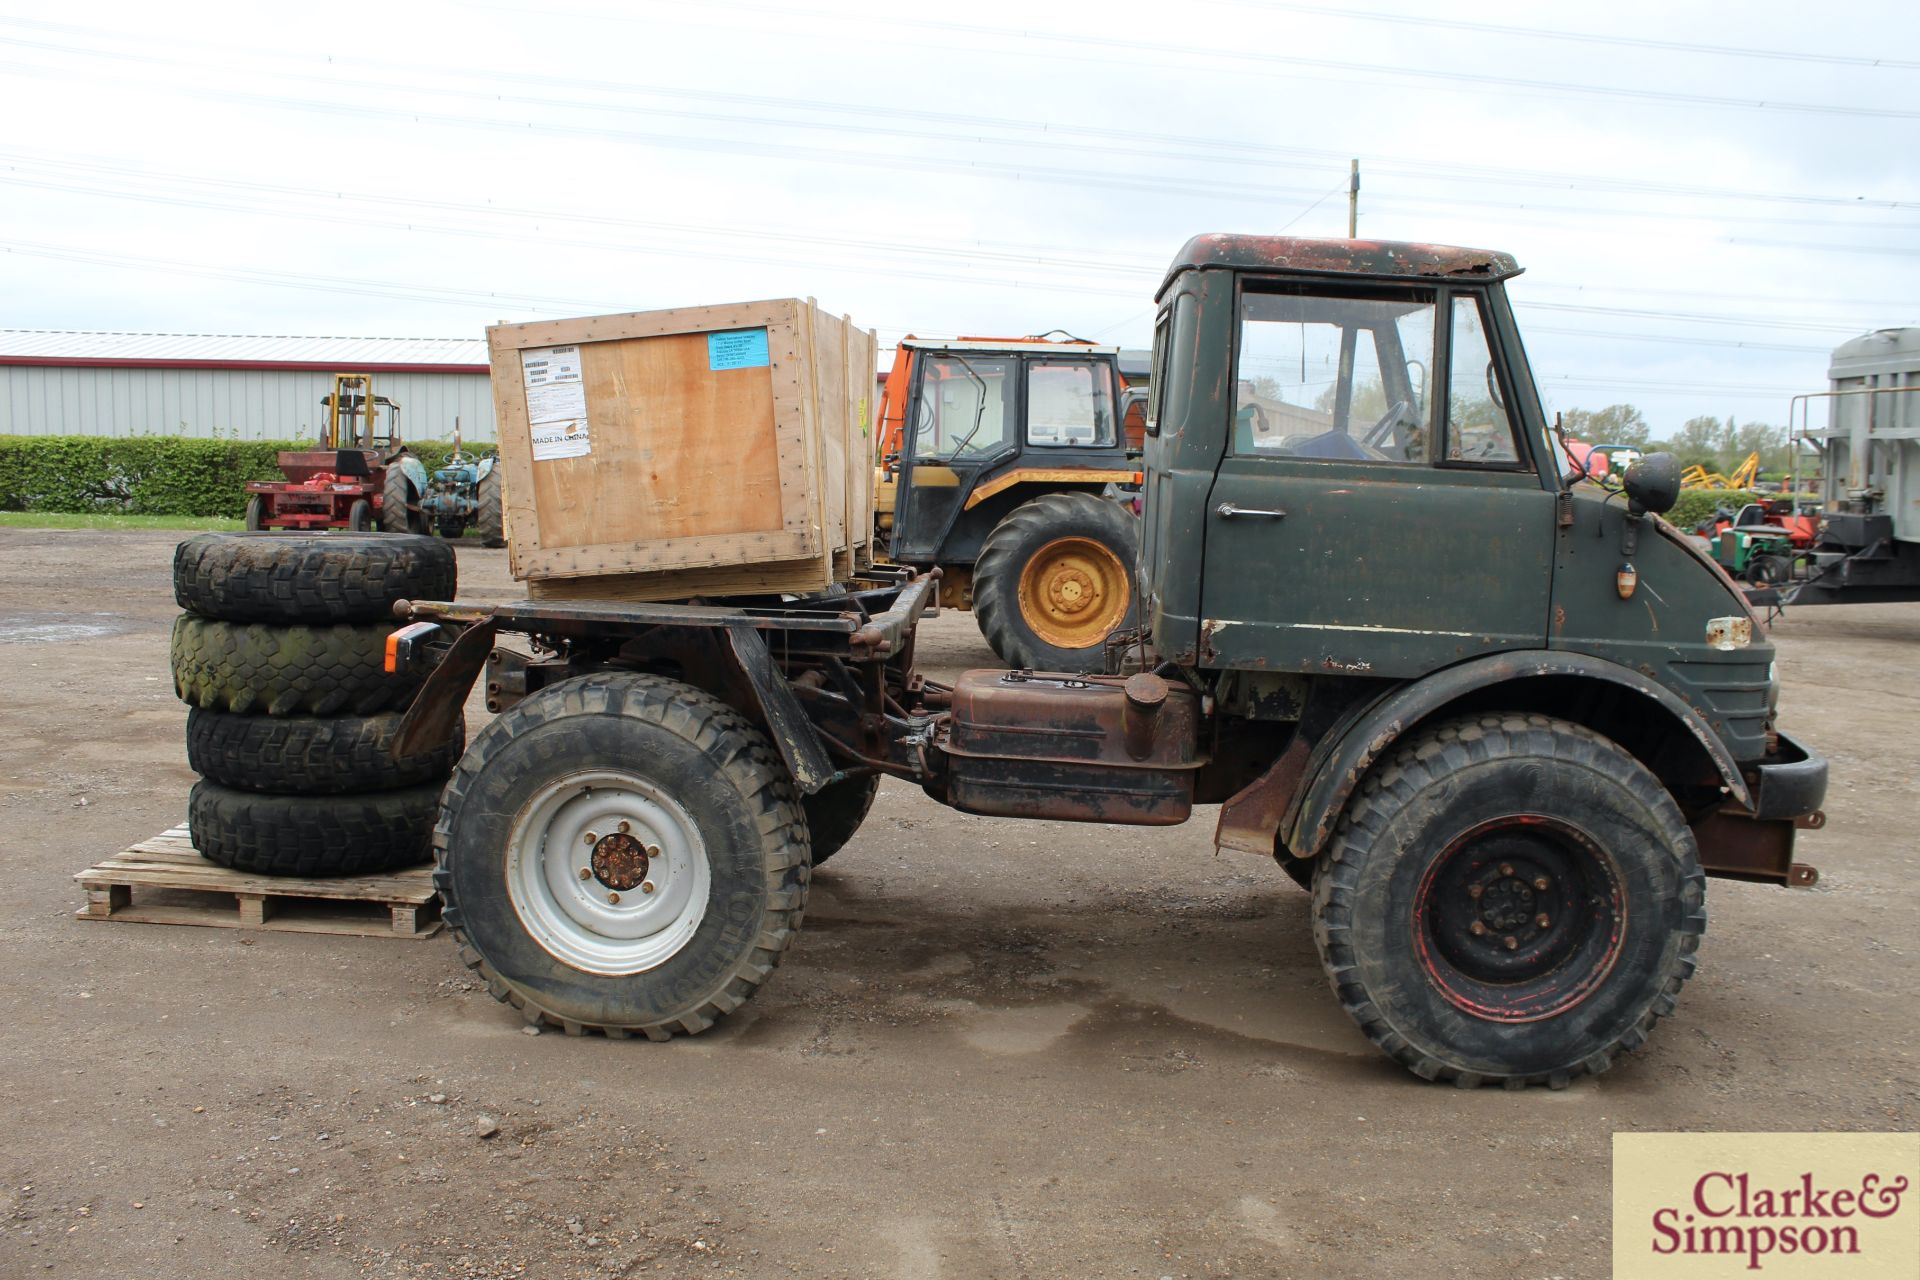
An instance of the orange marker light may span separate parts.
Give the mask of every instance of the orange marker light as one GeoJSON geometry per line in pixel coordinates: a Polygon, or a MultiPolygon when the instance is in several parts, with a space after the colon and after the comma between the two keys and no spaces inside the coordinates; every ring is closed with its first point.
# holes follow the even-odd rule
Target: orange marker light
{"type": "Polygon", "coordinates": [[[1631,599],[1635,593],[1638,578],[1637,571],[1631,563],[1623,563],[1616,572],[1616,589],[1621,599],[1626,600],[1631,599]]]}

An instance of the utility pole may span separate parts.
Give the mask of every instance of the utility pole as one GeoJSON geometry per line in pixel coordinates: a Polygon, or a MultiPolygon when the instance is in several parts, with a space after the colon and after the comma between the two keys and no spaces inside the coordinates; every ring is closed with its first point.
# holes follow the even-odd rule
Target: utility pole
{"type": "Polygon", "coordinates": [[[1360,188],[1359,161],[1355,157],[1351,162],[1349,196],[1348,239],[1357,238],[1357,207],[1360,188]]]}

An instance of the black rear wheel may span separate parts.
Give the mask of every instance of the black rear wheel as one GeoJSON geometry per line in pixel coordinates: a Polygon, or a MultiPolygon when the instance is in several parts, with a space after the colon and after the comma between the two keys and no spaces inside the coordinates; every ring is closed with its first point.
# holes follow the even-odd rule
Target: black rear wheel
{"type": "Polygon", "coordinates": [[[250,495],[246,503],[244,515],[244,528],[251,532],[259,532],[265,529],[265,504],[262,494],[250,495]]]}
{"type": "Polygon", "coordinates": [[[874,802],[881,781],[878,773],[847,778],[830,784],[817,793],[803,797],[802,802],[811,838],[811,861],[816,867],[844,847],[862,825],[874,802]]]}
{"type": "Polygon", "coordinates": [[[390,533],[408,533],[414,530],[414,514],[410,507],[415,500],[412,485],[402,468],[397,464],[388,466],[385,471],[380,518],[381,528],[390,533]]]}
{"type": "Polygon", "coordinates": [[[497,464],[478,482],[476,497],[477,505],[475,523],[483,545],[492,549],[505,546],[503,495],[500,470],[497,464]]]}
{"type": "Polygon", "coordinates": [[[348,527],[352,532],[372,532],[375,527],[372,504],[369,499],[361,498],[354,501],[349,508],[348,527]]]}
{"type": "Polygon", "coordinates": [[[1640,1046],[1659,1017],[1672,1012],[1705,928],[1704,881],[1693,836],[1673,799],[1653,775],[1615,744],[1579,726],[1537,715],[1488,714],[1445,723],[1399,748],[1363,781],[1314,872],[1315,934],[1325,968],[1344,1008],[1378,1046],[1423,1078],[1480,1084],[1563,1086],[1576,1075],[1601,1073],[1623,1052],[1640,1046]]]}

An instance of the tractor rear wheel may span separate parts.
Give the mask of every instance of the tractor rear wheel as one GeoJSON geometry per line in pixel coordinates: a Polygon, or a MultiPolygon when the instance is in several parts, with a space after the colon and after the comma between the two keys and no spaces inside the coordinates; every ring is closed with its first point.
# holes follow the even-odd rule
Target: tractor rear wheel
{"type": "Polygon", "coordinates": [[[414,514],[410,508],[417,499],[413,492],[413,486],[400,465],[390,465],[385,471],[380,520],[381,528],[387,532],[404,534],[414,531],[414,514]]]}
{"type": "Polygon", "coordinates": [[[1444,723],[1398,748],[1361,782],[1314,874],[1315,940],[1338,1000],[1370,1040],[1417,1075],[1470,1087],[1482,1084],[1565,1086],[1574,1076],[1604,1072],[1618,1055],[1642,1045],[1657,1020],[1673,1011],[1705,927],[1705,881],[1693,835],[1676,803],[1658,779],[1616,744],[1583,727],[1537,714],[1488,713],[1444,723]]]}
{"type": "Polygon", "coordinates": [[[482,974],[495,998],[516,1006],[530,1023],[552,1022],[571,1035],[594,1029],[618,1038],[637,1032],[656,1040],[700,1032],[747,1000],[770,975],[800,927],[810,875],[808,828],[788,771],[764,733],[722,702],[691,686],[653,675],[607,672],[566,680],[525,698],[480,731],[445,789],[434,841],[440,861],[434,877],[463,961],[482,974]]]}
{"type": "Polygon", "coordinates": [[[489,548],[499,548],[505,545],[503,500],[501,475],[497,463],[478,483],[476,496],[477,504],[475,523],[483,545],[489,548]]]}
{"type": "Polygon", "coordinates": [[[983,635],[1002,660],[1015,667],[1067,672],[1087,671],[1104,665],[1104,639],[1135,616],[1134,570],[1138,547],[1138,519],[1116,503],[1083,491],[1047,494],[1017,508],[1001,521],[987,540],[973,570],[974,610],[983,635]]]}

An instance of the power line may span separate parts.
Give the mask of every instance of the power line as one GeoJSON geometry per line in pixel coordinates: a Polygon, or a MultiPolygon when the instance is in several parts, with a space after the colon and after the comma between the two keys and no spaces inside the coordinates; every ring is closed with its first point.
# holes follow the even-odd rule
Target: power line
{"type": "MultiPolygon", "coordinates": [[[[197,197],[142,194],[123,185],[106,188],[36,181],[0,174],[0,183],[45,188],[120,200],[242,212],[262,216],[524,242],[659,256],[683,256],[687,247],[637,242],[594,240],[492,228],[457,227],[417,220],[397,221],[336,212],[344,198],[391,204],[424,204],[476,210],[453,202],[415,202],[402,199],[254,183],[232,184],[213,179],[199,180],[209,185],[243,185],[293,197],[301,202],[288,209],[197,197]]],[[[1137,298],[1140,292],[1053,281],[1035,282],[947,272],[905,270],[897,264],[828,262],[782,255],[729,253],[729,260],[779,266],[825,266],[833,270],[1008,288],[1040,287],[1059,292],[1137,298]]],[[[1516,300],[1519,309],[1814,332],[1859,333],[1864,325],[1766,319],[1747,316],[1516,300]]],[[[1143,260],[1106,259],[1075,262],[1007,254],[994,256],[998,261],[1075,270],[1099,270],[1158,278],[1160,267],[1143,260]]],[[[766,234],[754,228],[694,227],[514,209],[514,216],[600,222],[754,240],[766,234]]],[[[866,246],[912,256],[921,251],[914,246],[875,241],[866,246]]],[[[850,247],[844,239],[787,235],[787,240],[850,247]]],[[[111,173],[117,166],[98,166],[111,173]]]]}
{"type": "MultiPolygon", "coordinates": [[[[874,105],[479,70],[466,70],[356,57],[355,64],[407,73],[406,91],[489,102],[635,114],[757,126],[823,130],[1083,152],[1089,148],[1061,144],[1062,136],[1118,140],[1124,146],[1098,150],[1102,153],[1189,161],[1194,147],[1274,160],[1257,162],[1284,169],[1298,167],[1277,162],[1284,157],[1345,164],[1347,153],[1231,140],[914,109],[897,104],[874,105]],[[584,101],[469,92],[420,85],[423,74],[485,82],[488,86],[518,82],[621,95],[764,106],[789,114],[772,117],[713,114],[678,108],[650,108],[584,101]],[[855,126],[792,119],[793,111],[848,115],[867,120],[913,120],[1045,135],[1044,142],[936,133],[863,123],[855,126]],[[1175,152],[1145,151],[1142,141],[1175,146],[1175,152]]],[[[1457,175],[1485,184],[1690,196],[1705,199],[1795,203],[1854,209],[1898,209],[1920,207],[1920,202],[1774,192],[1738,191],[1703,185],[1670,184],[1589,174],[1508,169],[1394,157],[1370,157],[1368,171],[1423,176],[1457,175]]],[[[229,72],[231,67],[194,60],[0,37],[0,43],[76,56],[229,72]]],[[[65,31],[113,40],[129,38],[83,27],[0,17],[0,24],[65,31]]],[[[340,88],[343,77],[273,72],[279,80],[299,80],[340,88]]],[[[344,79],[346,87],[392,88],[386,80],[344,79]]],[[[308,61],[275,50],[242,49],[252,56],[308,61]]],[[[1797,225],[1832,225],[1825,223],[1785,219],[1755,219],[1797,225]]],[[[1542,206],[1558,212],[1583,212],[1579,206],[1542,206]]],[[[1511,202],[1470,201],[1461,203],[1510,207],[1511,202]]],[[[235,48],[168,41],[189,48],[235,48]]],[[[1312,194],[1303,188],[1289,194],[1312,194]]]]}
{"type": "Polygon", "coordinates": [[[1666,40],[1588,32],[1573,32],[1514,25],[1435,18],[1399,13],[1351,10],[1339,7],[1274,0],[1251,4],[1240,0],[1200,0],[1205,3],[1260,10],[1297,12],[1360,21],[1513,36],[1552,41],[1630,47],[1682,53],[1892,69],[1920,69],[1920,62],[1863,55],[1847,55],[1666,40]]]}
{"type": "MultiPolygon", "coordinates": [[[[1084,28],[1069,34],[1023,29],[1015,30],[972,24],[862,15],[859,20],[864,30],[873,26],[907,27],[914,31],[937,30],[960,34],[1064,45],[1166,54],[1171,53],[1245,64],[1319,68],[1345,72],[1421,80],[1444,85],[1484,86],[1538,96],[1567,96],[1652,101],[1683,105],[1891,119],[1920,119],[1920,110],[1744,98],[1497,76],[1481,73],[1412,68],[1293,55],[1132,40],[1102,35],[1084,28]]],[[[845,13],[739,0],[709,0],[709,5],[784,16],[846,18],[845,13]]],[[[1103,61],[1083,54],[1048,55],[1082,61],[1103,61]]],[[[621,19],[621,15],[592,11],[590,17],[621,19]]]]}
{"type": "MultiPolygon", "coordinates": [[[[146,86],[156,91],[225,102],[238,102],[367,119],[394,119],[484,130],[613,138],[650,147],[711,153],[717,151],[829,162],[891,171],[907,168],[1064,185],[1186,194],[1191,184],[1177,179],[1130,178],[1105,171],[836,148],[626,130],[599,126],[491,118],[336,100],[317,100],[193,87],[165,82],[146,86]]],[[[1391,208],[1465,207],[1498,209],[1510,213],[1520,209],[1562,216],[1651,216],[1721,223],[1740,219],[1716,215],[1542,204],[1517,206],[1510,201],[1468,200],[1429,196],[1414,200],[1385,196],[1375,202],[1391,208]]],[[[1212,182],[1206,187],[1211,197],[1269,205],[1275,200],[1315,194],[1313,189],[1212,182]]],[[[0,68],[23,75],[50,76],[49,70],[24,64],[0,64],[0,68]]],[[[1907,250],[1861,245],[1855,252],[1882,252],[1906,257],[1907,250]]],[[[548,104],[595,109],[591,104],[548,104]]],[[[1792,248],[1791,242],[1768,242],[1792,248]]]]}

